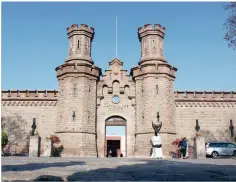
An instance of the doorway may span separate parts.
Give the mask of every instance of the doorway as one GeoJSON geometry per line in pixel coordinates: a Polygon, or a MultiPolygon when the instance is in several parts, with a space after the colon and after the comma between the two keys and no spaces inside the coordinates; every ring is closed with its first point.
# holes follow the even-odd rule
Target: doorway
{"type": "Polygon", "coordinates": [[[121,140],[112,140],[107,137],[107,157],[117,157],[121,155],[121,144],[120,146],[121,140]]]}
{"type": "Polygon", "coordinates": [[[123,117],[117,116],[112,116],[107,119],[105,123],[105,143],[104,147],[105,153],[105,157],[123,157],[127,156],[127,132],[126,121],[123,117]]]}

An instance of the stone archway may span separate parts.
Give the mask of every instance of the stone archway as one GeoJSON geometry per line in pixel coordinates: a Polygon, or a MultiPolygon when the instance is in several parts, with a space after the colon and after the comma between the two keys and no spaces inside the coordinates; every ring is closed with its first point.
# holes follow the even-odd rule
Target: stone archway
{"type": "MultiPolygon", "coordinates": [[[[108,148],[108,141],[112,140],[115,141],[119,141],[120,149],[120,150],[122,149],[121,144],[125,142],[124,147],[125,145],[125,151],[124,155],[126,158],[127,154],[127,123],[126,119],[120,116],[115,116],[117,115],[109,117],[105,121],[105,130],[104,147],[104,151],[105,157],[107,156],[108,148]],[[125,136],[122,136],[123,137],[125,137],[125,139],[121,138],[122,137],[120,136],[115,136],[109,138],[109,140],[106,134],[107,126],[125,126],[125,136]]],[[[119,154],[118,155],[119,157],[119,154]]]]}

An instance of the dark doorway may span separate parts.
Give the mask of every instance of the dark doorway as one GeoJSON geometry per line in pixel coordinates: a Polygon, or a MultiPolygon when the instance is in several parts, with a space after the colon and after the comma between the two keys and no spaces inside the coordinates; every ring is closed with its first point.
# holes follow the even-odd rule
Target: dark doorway
{"type": "Polygon", "coordinates": [[[105,120],[105,136],[104,151],[105,157],[126,157],[127,155],[127,130],[126,121],[123,117],[117,116],[112,116],[105,120]]]}
{"type": "Polygon", "coordinates": [[[118,152],[120,149],[120,140],[107,140],[107,151],[108,157],[118,157],[118,153],[120,152],[118,152]]]}

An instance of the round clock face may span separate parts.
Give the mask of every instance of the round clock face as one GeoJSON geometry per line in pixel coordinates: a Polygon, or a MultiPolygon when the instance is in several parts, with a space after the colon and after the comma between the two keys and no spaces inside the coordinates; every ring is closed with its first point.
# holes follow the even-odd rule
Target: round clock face
{"type": "Polygon", "coordinates": [[[113,103],[115,103],[116,104],[120,102],[120,100],[119,96],[115,95],[115,97],[114,95],[112,99],[113,103]]]}

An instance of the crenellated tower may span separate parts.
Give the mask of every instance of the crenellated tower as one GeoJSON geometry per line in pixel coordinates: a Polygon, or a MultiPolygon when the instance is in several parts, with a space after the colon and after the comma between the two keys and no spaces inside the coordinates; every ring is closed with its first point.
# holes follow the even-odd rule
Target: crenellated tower
{"type": "Polygon", "coordinates": [[[140,64],[151,63],[156,63],[157,61],[165,63],[166,62],[167,62],[164,56],[164,44],[165,28],[158,24],[154,24],[154,29],[151,24],[148,24],[143,27],[140,27],[138,30],[139,41],[141,42],[141,59],[139,63],[140,66],[140,64]]]}
{"type": "Polygon", "coordinates": [[[150,152],[151,148],[150,141],[151,137],[154,135],[154,131],[152,127],[152,121],[156,119],[158,111],[160,115],[160,120],[163,122],[160,134],[162,138],[163,148],[164,155],[168,155],[168,153],[172,146],[171,145],[172,140],[174,140],[176,134],[175,117],[174,92],[174,83],[175,75],[177,68],[170,66],[164,56],[164,44],[165,28],[160,25],[156,24],[152,28],[152,25],[148,24],[143,27],[139,28],[138,31],[139,40],[141,44],[141,59],[136,67],[131,69],[131,74],[135,82],[136,92],[136,137],[135,156],[140,156],[145,157],[150,156],[150,152]]]}
{"type": "Polygon", "coordinates": [[[85,24],[81,24],[81,25],[78,29],[78,25],[77,24],[73,24],[72,26],[67,28],[67,33],[69,41],[69,53],[66,62],[77,62],[84,63],[93,64],[93,62],[91,58],[91,47],[94,36],[94,29],[93,27],[89,27],[85,24]]]}
{"type": "Polygon", "coordinates": [[[97,82],[101,74],[101,69],[95,66],[91,58],[91,45],[94,35],[94,29],[83,24],[79,27],[75,24],[68,28],[67,29],[67,33],[69,41],[69,54],[64,64],[61,65],[56,68],[56,72],[59,84],[58,108],[56,132],[60,138],[64,147],[63,156],[97,156],[96,135],[96,108],[97,82]]]}

